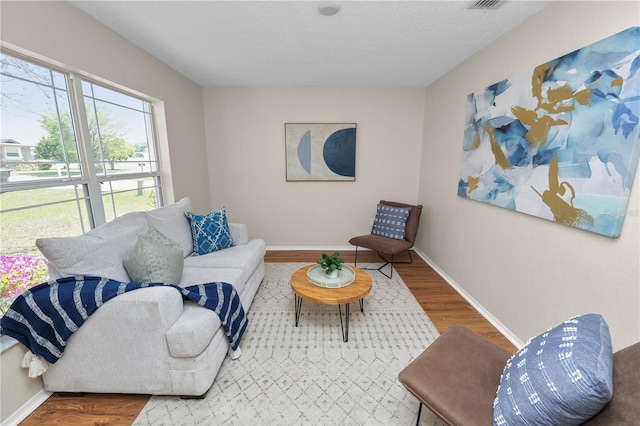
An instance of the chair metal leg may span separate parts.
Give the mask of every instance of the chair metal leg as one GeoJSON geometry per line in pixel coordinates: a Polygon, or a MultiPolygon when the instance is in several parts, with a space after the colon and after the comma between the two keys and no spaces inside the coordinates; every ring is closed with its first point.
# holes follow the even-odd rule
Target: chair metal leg
{"type": "Polygon", "coordinates": [[[392,254],[390,262],[388,261],[383,257],[380,254],[378,255],[386,261],[383,265],[376,269],[378,270],[378,271],[388,278],[392,279],[393,273],[393,260],[394,256],[392,254]],[[390,266],[390,274],[385,273],[382,269],[389,264],[390,266]]]}
{"type": "Polygon", "coordinates": [[[423,406],[422,402],[420,402],[417,418],[416,422],[416,426],[419,426],[420,422],[422,406],[423,406]]]}
{"type": "Polygon", "coordinates": [[[391,259],[387,260],[382,253],[378,252],[377,253],[379,257],[383,259],[386,263],[376,269],[379,271],[388,278],[392,278],[393,274],[393,269],[394,265],[399,264],[412,264],[413,262],[412,256],[411,254],[411,250],[410,248],[407,252],[409,256],[409,261],[407,262],[394,262],[394,255],[391,255],[391,259]],[[381,270],[381,269],[388,265],[390,265],[391,269],[390,274],[387,274],[381,270]]]}
{"type": "MultiPolygon", "coordinates": [[[[411,252],[411,248],[407,250],[409,257],[409,262],[394,262],[394,255],[391,255],[391,259],[389,260],[385,258],[384,254],[378,251],[376,252],[381,259],[386,263],[377,268],[360,268],[363,270],[372,270],[370,271],[376,270],[383,274],[386,277],[392,279],[393,275],[394,264],[409,264],[413,263],[411,252]],[[387,273],[382,270],[388,265],[390,265],[390,273],[387,273]]],[[[354,266],[357,267],[358,249],[358,245],[356,248],[354,266]]]]}
{"type": "Polygon", "coordinates": [[[356,267],[357,267],[357,263],[358,251],[358,246],[356,246],[355,256],[354,265],[356,267]]]}

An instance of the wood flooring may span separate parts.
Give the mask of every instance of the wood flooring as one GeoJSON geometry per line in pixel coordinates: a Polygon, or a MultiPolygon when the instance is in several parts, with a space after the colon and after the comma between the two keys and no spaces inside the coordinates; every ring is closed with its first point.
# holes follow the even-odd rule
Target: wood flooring
{"type": "MultiPolygon", "coordinates": [[[[510,351],[515,352],[516,348],[461,296],[418,256],[413,254],[413,263],[396,265],[394,273],[399,273],[402,278],[441,334],[453,324],[462,324],[510,351]]],[[[55,393],[51,397],[22,422],[20,426],[51,425],[131,425],[150,397],[149,395],[93,394],[74,395],[55,393]]],[[[265,258],[265,262],[305,262],[314,263],[321,255],[321,251],[269,251],[265,258]]],[[[358,253],[358,262],[378,262],[379,258],[374,252],[362,251],[358,253]]],[[[340,252],[346,262],[352,264],[354,260],[354,252],[340,252]]]]}

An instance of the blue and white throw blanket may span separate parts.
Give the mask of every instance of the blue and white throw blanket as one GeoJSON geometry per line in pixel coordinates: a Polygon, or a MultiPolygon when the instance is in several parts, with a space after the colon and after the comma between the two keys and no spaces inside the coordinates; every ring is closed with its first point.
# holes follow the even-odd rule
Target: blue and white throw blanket
{"type": "Polygon", "coordinates": [[[230,284],[218,282],[194,285],[182,288],[176,285],[160,283],[127,283],[94,276],[78,276],[63,278],[40,284],[26,291],[17,297],[0,321],[0,333],[14,338],[25,345],[32,353],[53,364],[62,356],[69,338],[84,322],[93,313],[107,301],[126,292],[147,287],[163,286],[175,288],[185,297],[208,309],[215,311],[219,316],[233,351],[237,349],[248,322],[239,297],[234,287],[230,284]]]}

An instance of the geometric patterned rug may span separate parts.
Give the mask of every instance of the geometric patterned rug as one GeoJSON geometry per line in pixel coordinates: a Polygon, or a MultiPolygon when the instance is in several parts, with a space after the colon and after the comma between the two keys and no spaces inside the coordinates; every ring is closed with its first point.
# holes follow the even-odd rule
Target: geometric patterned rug
{"type": "MultiPolygon", "coordinates": [[[[226,359],[205,399],[190,400],[172,396],[153,396],[136,419],[135,425],[374,425],[414,425],[419,403],[397,380],[398,373],[440,335],[397,273],[392,280],[375,271],[369,271],[373,280],[372,290],[364,300],[364,314],[355,302],[351,307],[348,342],[343,342],[338,307],[303,301],[299,327],[295,327],[294,298],[289,282],[291,274],[306,263],[266,263],[266,275],[248,312],[249,326],[241,342],[242,354],[238,360],[226,359]]],[[[421,425],[443,425],[428,410],[423,409],[421,425]]]]}

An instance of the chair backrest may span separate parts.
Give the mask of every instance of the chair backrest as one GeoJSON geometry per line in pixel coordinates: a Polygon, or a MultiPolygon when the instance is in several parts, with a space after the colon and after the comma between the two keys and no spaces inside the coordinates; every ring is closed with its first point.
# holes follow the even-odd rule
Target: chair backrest
{"type": "Polygon", "coordinates": [[[405,240],[413,244],[415,243],[420,217],[423,207],[422,205],[413,205],[402,203],[392,201],[380,200],[380,203],[393,207],[410,207],[411,209],[406,223],[405,240]]]}

